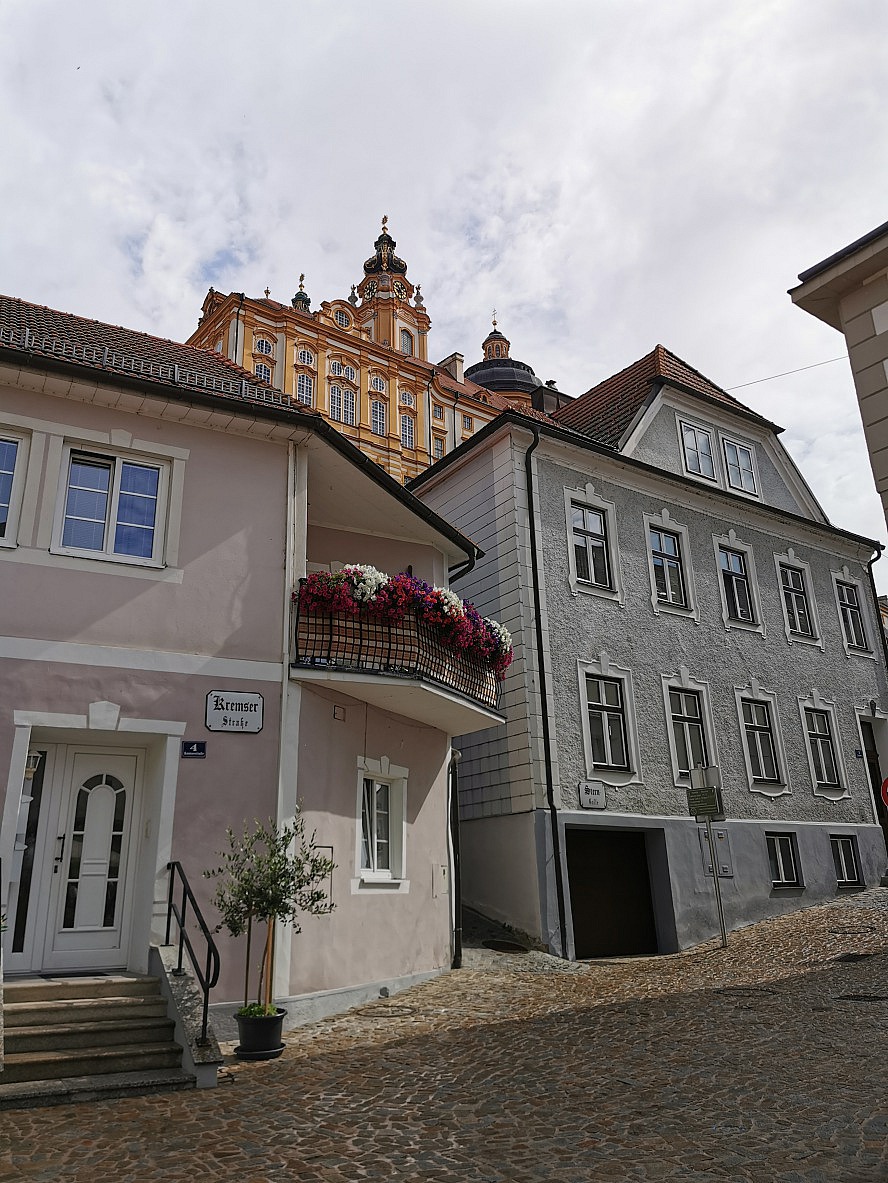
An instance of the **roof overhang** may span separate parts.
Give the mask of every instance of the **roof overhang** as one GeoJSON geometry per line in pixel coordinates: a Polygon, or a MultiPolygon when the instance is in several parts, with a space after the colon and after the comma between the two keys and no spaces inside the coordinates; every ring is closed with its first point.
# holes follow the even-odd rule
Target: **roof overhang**
{"type": "Polygon", "coordinates": [[[788,291],[794,303],[816,318],[838,330],[842,330],[840,306],[843,297],[880,273],[888,270],[888,223],[885,223],[860,239],[799,274],[800,284],[788,291]]]}

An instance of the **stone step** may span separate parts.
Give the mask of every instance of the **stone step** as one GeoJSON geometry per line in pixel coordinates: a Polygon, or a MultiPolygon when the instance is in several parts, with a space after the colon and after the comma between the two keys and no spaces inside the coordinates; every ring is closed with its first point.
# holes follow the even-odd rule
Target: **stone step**
{"type": "Polygon", "coordinates": [[[181,1047],[169,1041],[157,1043],[130,1044],[126,1046],[94,1047],[66,1050],[7,1053],[4,1059],[3,1084],[13,1084],[29,1081],[42,1081],[75,1077],[95,1076],[108,1073],[135,1072],[162,1069],[181,1069],[181,1047]]]}
{"type": "Polygon", "coordinates": [[[6,1053],[72,1050],[95,1047],[124,1046],[131,1044],[172,1042],[175,1026],[174,1021],[165,1017],[129,1018],[115,1018],[101,1021],[7,1026],[5,1034],[6,1053]]]}
{"type": "Polygon", "coordinates": [[[29,1108],[100,1100],[195,1088],[195,1077],[181,1070],[153,1069],[148,1071],[114,1072],[99,1075],[9,1083],[2,1083],[4,1075],[0,1074],[0,1109],[29,1108]]]}
{"type": "Polygon", "coordinates": [[[6,1003],[83,999],[107,997],[141,996],[156,993],[158,989],[157,979],[150,976],[131,974],[107,974],[97,976],[6,978],[4,985],[4,999],[6,1003]]]}
{"type": "Polygon", "coordinates": [[[78,997],[67,1000],[12,1001],[7,998],[4,1003],[4,1025],[8,1031],[18,1026],[30,1026],[63,1024],[106,1021],[111,1019],[164,1018],[167,1013],[167,1003],[158,992],[151,995],[133,995],[122,997],[103,996],[95,999],[78,997]]]}

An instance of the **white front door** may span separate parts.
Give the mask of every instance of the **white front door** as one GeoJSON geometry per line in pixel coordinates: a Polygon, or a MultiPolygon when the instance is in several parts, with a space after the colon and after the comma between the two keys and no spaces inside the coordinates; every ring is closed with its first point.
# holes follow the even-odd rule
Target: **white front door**
{"type": "Polygon", "coordinates": [[[127,963],[132,901],[132,884],[140,811],[142,764],[139,752],[70,748],[57,765],[58,780],[48,815],[49,827],[44,847],[40,917],[45,926],[42,969],[124,968],[127,963]]]}

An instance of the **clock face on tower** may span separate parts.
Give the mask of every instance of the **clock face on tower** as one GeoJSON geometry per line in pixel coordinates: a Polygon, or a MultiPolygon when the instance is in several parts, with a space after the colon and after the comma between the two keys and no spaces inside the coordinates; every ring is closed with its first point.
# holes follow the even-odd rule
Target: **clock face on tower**
{"type": "Polygon", "coordinates": [[[400,280],[396,280],[393,285],[393,289],[396,296],[401,299],[406,299],[407,295],[407,288],[400,280]]]}
{"type": "Polygon", "coordinates": [[[370,280],[367,284],[364,290],[364,295],[366,299],[371,299],[377,295],[378,287],[376,280],[370,280]]]}

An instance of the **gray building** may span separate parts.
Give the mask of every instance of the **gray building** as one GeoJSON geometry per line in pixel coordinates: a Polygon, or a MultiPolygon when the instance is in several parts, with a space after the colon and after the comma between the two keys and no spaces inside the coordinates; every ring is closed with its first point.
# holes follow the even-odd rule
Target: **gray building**
{"type": "Polygon", "coordinates": [[[712,937],[718,930],[712,867],[703,827],[689,812],[690,771],[699,764],[719,770],[725,818],[715,824],[716,865],[728,927],[736,927],[877,883],[886,868],[886,848],[877,799],[888,755],[885,649],[869,564],[878,556],[879,544],[831,525],[779,439],[779,430],[659,345],[648,355],[548,418],[508,411],[411,484],[416,493],[480,544],[486,556],[458,585],[461,594],[512,629],[516,654],[502,690],[507,725],[465,738],[460,769],[461,833],[464,901],[572,958],[675,950],[712,937]]]}

